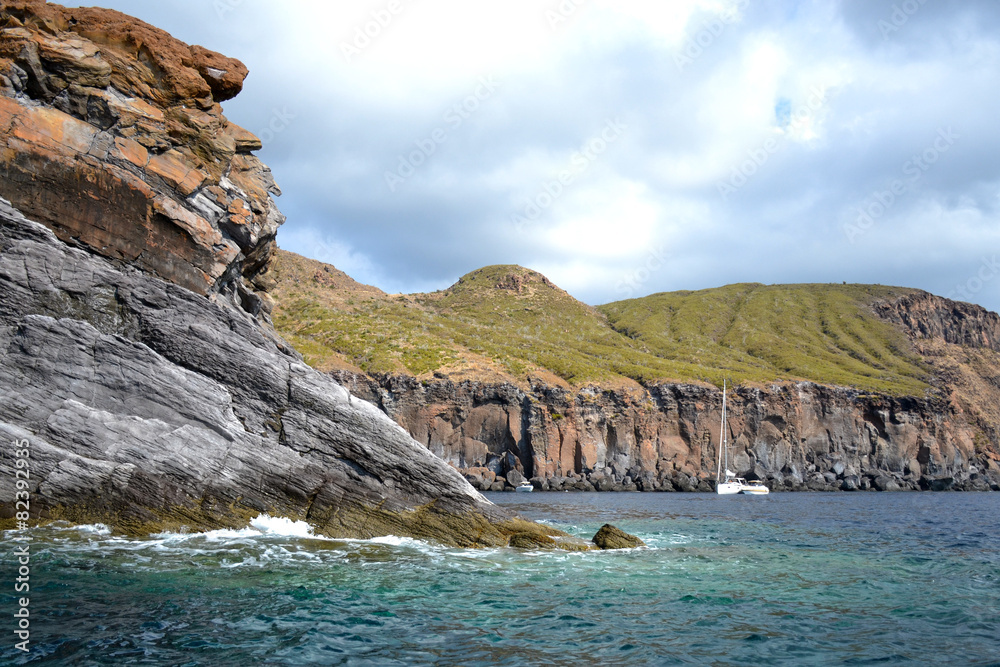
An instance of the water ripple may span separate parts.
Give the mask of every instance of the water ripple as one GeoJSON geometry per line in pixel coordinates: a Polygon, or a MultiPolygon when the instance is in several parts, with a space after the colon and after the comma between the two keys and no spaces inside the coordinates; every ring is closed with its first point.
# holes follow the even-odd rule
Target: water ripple
{"type": "MultiPolygon", "coordinates": [[[[164,534],[145,539],[122,538],[103,528],[50,527],[33,531],[32,610],[34,650],[28,661],[4,647],[0,663],[114,664],[578,665],[583,664],[926,664],[929,658],[971,665],[996,664],[1000,644],[1000,494],[776,494],[765,502],[730,502],[710,496],[671,494],[511,494],[494,499],[585,538],[609,519],[643,538],[650,548],[616,553],[525,552],[505,549],[463,550],[397,538],[364,541],[318,539],[301,526],[265,522],[244,531],[218,531],[205,535],[164,534]]],[[[14,599],[5,590],[0,599],[7,609],[14,599]]]]}

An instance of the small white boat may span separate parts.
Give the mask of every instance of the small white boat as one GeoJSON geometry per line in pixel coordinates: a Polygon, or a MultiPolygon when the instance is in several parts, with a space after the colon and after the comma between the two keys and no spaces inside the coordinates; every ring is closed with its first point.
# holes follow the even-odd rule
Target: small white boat
{"type": "Polygon", "coordinates": [[[769,494],[769,490],[762,480],[752,480],[748,482],[741,480],[742,482],[740,493],[746,495],[765,495],[769,494]]]}
{"type": "Polygon", "coordinates": [[[532,492],[534,489],[533,485],[528,481],[524,481],[515,488],[515,492],[532,492]]]}
{"type": "Polygon", "coordinates": [[[728,462],[729,446],[727,441],[726,400],[726,384],[724,380],[723,404],[722,409],[722,424],[720,434],[720,444],[717,474],[717,495],[769,495],[769,489],[761,480],[748,481],[738,476],[728,468],[728,462]],[[723,460],[725,458],[725,479],[722,478],[723,460]]]}

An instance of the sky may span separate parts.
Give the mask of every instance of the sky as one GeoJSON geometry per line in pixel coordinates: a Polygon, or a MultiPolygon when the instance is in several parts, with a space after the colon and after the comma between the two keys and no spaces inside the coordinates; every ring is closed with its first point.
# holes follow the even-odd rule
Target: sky
{"type": "Polygon", "coordinates": [[[841,282],[907,286],[1000,310],[1000,3],[990,0],[358,0],[336,2],[248,0],[106,0],[102,3],[165,29],[177,38],[241,59],[251,71],[240,96],[223,104],[229,119],[262,137],[261,155],[284,192],[277,204],[289,219],[277,235],[280,247],[335,265],[357,279],[391,293],[444,289],[466,273],[490,264],[518,264],[537,270],[579,299],[593,305],[665,291],[701,289],[739,282],[782,283],[841,282]]]}

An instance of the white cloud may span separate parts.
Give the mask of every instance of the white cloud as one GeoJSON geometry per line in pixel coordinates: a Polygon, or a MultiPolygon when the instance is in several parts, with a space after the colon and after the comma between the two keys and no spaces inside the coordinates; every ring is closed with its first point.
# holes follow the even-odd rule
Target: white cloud
{"type": "MultiPolygon", "coordinates": [[[[620,297],[616,284],[644,266],[651,248],[666,245],[673,259],[641,282],[644,293],[746,280],[808,282],[825,279],[905,284],[946,293],[1000,243],[996,234],[1000,99],[988,92],[1000,87],[1000,8],[994,3],[928,3],[901,28],[884,37],[877,22],[892,13],[893,1],[765,3],[746,0],[516,0],[500,3],[459,0],[400,0],[401,10],[386,20],[387,0],[344,3],[226,0],[235,8],[221,17],[212,3],[178,0],[155,3],[107,0],[108,5],[143,18],[185,39],[245,60],[253,71],[242,96],[226,104],[227,115],[250,129],[265,126],[275,106],[291,109],[298,117],[263,150],[286,194],[280,204],[290,218],[278,236],[281,245],[315,256],[315,248],[354,277],[392,291],[438,288],[478,265],[517,262],[542,271],[579,297],[595,303],[620,297]],[[865,236],[864,249],[847,241],[842,224],[871,194],[886,187],[944,126],[963,137],[865,236]],[[439,126],[447,109],[469,96],[482,76],[495,76],[502,85],[461,127],[451,128],[436,152],[394,193],[385,186],[384,172],[439,126]],[[629,127],[520,234],[510,220],[571,162],[574,154],[616,115],[629,127]],[[717,189],[773,140],[777,145],[728,198],[717,189]],[[342,48],[368,27],[370,42],[349,59],[342,48]]],[[[992,309],[1000,308],[1000,279],[974,296],[992,309]]]]}

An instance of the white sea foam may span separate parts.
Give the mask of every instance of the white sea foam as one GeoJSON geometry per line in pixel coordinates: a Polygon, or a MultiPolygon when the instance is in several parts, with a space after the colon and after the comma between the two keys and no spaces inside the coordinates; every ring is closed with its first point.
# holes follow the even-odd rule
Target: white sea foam
{"type": "Polygon", "coordinates": [[[72,531],[86,535],[107,536],[111,534],[111,530],[107,525],[98,523],[99,524],[80,525],[72,524],[62,521],[58,521],[51,524],[46,528],[61,531],[72,531]]]}
{"type": "Polygon", "coordinates": [[[412,538],[390,535],[373,538],[367,541],[372,543],[393,546],[402,546],[415,547],[417,548],[430,546],[426,543],[412,538]]]}
{"type": "Polygon", "coordinates": [[[100,536],[106,536],[111,534],[111,528],[104,524],[94,524],[90,525],[81,525],[76,527],[79,532],[89,534],[100,536]]]}
{"type": "Polygon", "coordinates": [[[255,537],[259,537],[262,533],[256,529],[247,528],[243,529],[220,529],[204,532],[167,532],[157,533],[150,536],[164,544],[174,544],[191,540],[203,540],[216,542],[221,541],[230,541],[251,539],[255,537]]]}
{"type": "Polygon", "coordinates": [[[263,514],[250,521],[250,525],[265,535],[305,538],[316,538],[310,525],[303,521],[294,521],[288,518],[282,517],[272,517],[267,514],[263,514]]]}
{"type": "Polygon", "coordinates": [[[326,539],[313,534],[311,525],[303,521],[297,521],[284,517],[273,517],[267,514],[261,514],[250,521],[250,525],[246,528],[240,529],[219,529],[201,533],[183,532],[167,532],[155,534],[150,537],[171,542],[177,542],[195,539],[201,539],[214,542],[225,541],[241,541],[252,540],[263,536],[320,539],[326,539]]]}

